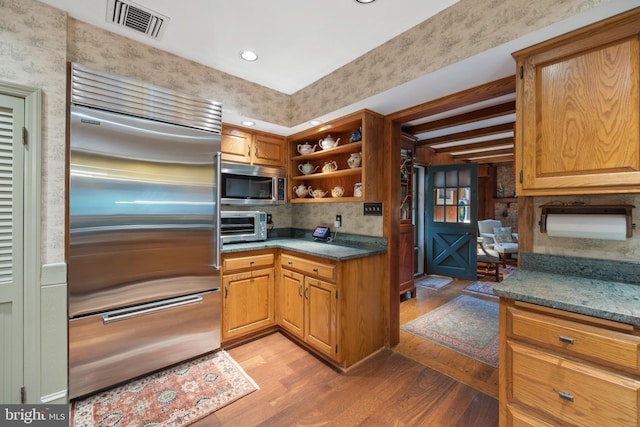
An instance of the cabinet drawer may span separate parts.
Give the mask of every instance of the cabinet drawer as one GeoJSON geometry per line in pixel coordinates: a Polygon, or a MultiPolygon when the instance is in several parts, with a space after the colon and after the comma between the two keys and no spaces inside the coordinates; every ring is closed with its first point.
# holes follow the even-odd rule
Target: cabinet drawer
{"type": "Polygon", "coordinates": [[[259,255],[224,258],[222,266],[224,272],[242,269],[244,270],[254,268],[269,266],[273,265],[274,261],[274,254],[261,254],[259,255]]]}
{"type": "Polygon", "coordinates": [[[512,368],[508,380],[511,385],[510,399],[528,406],[572,425],[589,426],[638,426],[638,410],[640,395],[640,382],[632,379],[536,350],[530,347],[508,341],[508,356],[512,363],[512,368]]]}
{"type": "Polygon", "coordinates": [[[315,277],[335,282],[335,272],[336,266],[331,264],[325,264],[285,254],[281,254],[281,265],[284,267],[298,270],[315,277]]]}
{"type": "Polygon", "coordinates": [[[507,413],[508,421],[507,425],[513,427],[553,427],[553,425],[542,420],[541,420],[534,416],[511,405],[507,405],[507,413]]]}
{"type": "Polygon", "coordinates": [[[617,332],[537,313],[523,311],[509,306],[507,315],[509,336],[532,341],[574,356],[585,357],[610,365],[612,364],[638,371],[640,367],[639,363],[640,337],[617,332]]]}

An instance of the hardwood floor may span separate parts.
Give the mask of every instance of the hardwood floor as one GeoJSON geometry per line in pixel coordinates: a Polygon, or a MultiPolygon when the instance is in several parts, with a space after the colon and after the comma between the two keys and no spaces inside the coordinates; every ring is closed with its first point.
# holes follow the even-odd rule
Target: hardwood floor
{"type": "MultiPolygon", "coordinates": [[[[486,427],[498,425],[498,402],[493,396],[497,396],[497,369],[484,364],[401,331],[400,343],[396,348],[382,350],[351,370],[348,375],[343,376],[278,332],[227,351],[259,385],[259,390],[227,406],[193,425],[197,427],[216,426],[406,426],[486,427]]],[[[401,324],[455,298],[470,281],[453,282],[437,292],[418,288],[417,297],[401,302],[401,324]]]]}
{"type": "MultiPolygon", "coordinates": [[[[393,350],[417,361],[497,399],[498,395],[498,369],[449,349],[401,330],[400,335],[400,342],[393,350]]],[[[462,291],[471,281],[461,280],[456,280],[437,291],[417,287],[417,297],[401,301],[400,320],[401,325],[420,316],[442,305],[460,295],[462,291]]]]}

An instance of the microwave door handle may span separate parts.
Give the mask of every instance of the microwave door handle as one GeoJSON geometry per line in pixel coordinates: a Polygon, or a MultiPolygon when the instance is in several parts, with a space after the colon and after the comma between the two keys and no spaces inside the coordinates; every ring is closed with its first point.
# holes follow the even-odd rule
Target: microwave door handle
{"type": "Polygon", "coordinates": [[[221,261],[221,251],[222,247],[221,230],[221,211],[220,207],[221,199],[220,192],[221,194],[221,153],[217,151],[214,155],[213,173],[214,179],[213,197],[214,201],[213,218],[214,223],[213,225],[214,229],[213,256],[213,267],[218,270],[220,269],[221,261]]]}

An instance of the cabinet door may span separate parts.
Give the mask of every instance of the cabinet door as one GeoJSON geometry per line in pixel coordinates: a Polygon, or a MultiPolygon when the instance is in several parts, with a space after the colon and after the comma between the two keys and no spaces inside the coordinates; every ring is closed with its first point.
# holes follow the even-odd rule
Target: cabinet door
{"type": "Polygon", "coordinates": [[[398,256],[399,262],[399,271],[400,295],[410,291],[415,292],[414,279],[414,226],[411,224],[401,224],[400,231],[398,256]]]}
{"type": "Polygon", "coordinates": [[[251,163],[251,156],[252,134],[233,128],[223,128],[221,139],[221,159],[224,161],[243,163],[251,163]]]}
{"type": "Polygon", "coordinates": [[[302,339],[304,336],[304,302],[303,298],[304,290],[304,275],[284,269],[281,269],[278,292],[279,296],[278,317],[278,322],[280,326],[302,339]]]}
{"type": "Polygon", "coordinates": [[[283,138],[261,135],[255,135],[254,138],[252,152],[252,160],[254,164],[282,167],[285,167],[285,143],[283,138]]]}
{"type": "Polygon", "coordinates": [[[223,292],[223,339],[235,338],[260,329],[275,325],[274,288],[274,268],[269,268],[222,276],[223,292]]]}
{"type": "Polygon", "coordinates": [[[335,285],[312,278],[306,276],[305,281],[305,341],[310,345],[333,359],[337,359],[338,355],[337,340],[337,293],[335,285]]]}
{"type": "Polygon", "coordinates": [[[525,195],[609,193],[624,192],[640,188],[640,67],[638,21],[605,27],[591,35],[569,38],[564,42],[529,52],[518,58],[521,76],[517,83],[518,120],[515,133],[518,168],[521,172],[518,181],[518,194],[525,195]]]}

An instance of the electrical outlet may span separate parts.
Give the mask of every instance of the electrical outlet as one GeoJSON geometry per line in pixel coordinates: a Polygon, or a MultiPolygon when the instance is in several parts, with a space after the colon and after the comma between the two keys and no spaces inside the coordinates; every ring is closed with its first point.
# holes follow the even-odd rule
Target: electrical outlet
{"type": "Polygon", "coordinates": [[[363,215],[366,216],[382,216],[382,202],[373,202],[371,203],[364,203],[364,204],[363,211],[364,209],[363,215]]]}
{"type": "Polygon", "coordinates": [[[267,214],[267,224],[272,224],[272,214],[267,214]]]}
{"type": "Polygon", "coordinates": [[[340,228],[342,225],[342,219],[341,215],[336,215],[335,220],[335,224],[334,222],[335,228],[340,228]]]}

